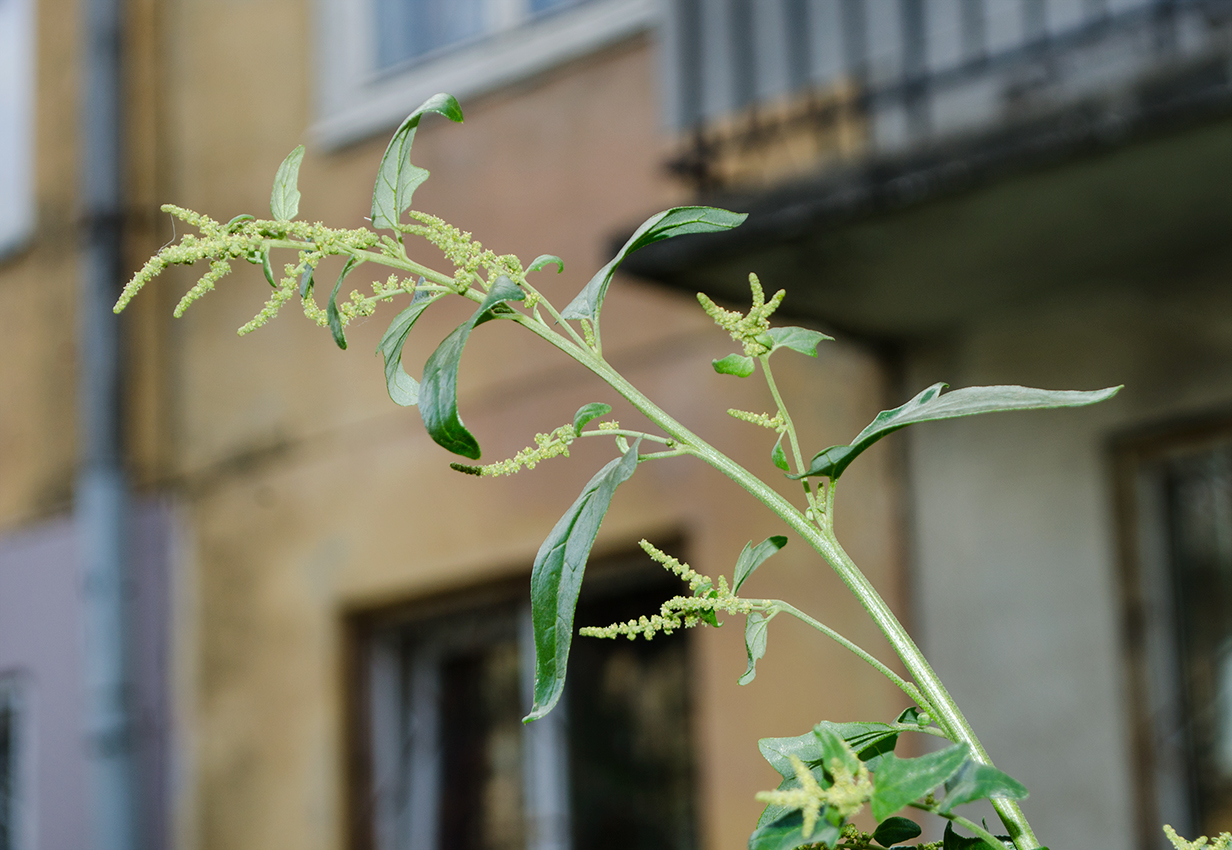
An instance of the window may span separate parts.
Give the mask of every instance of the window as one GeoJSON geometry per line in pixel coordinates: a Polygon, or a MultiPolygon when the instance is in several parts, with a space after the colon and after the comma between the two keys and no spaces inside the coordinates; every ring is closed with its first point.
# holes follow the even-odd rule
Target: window
{"type": "MultiPolygon", "coordinates": [[[[692,798],[688,695],[687,636],[679,635],[647,641],[575,639],[569,663],[569,680],[562,702],[546,718],[525,726],[520,721],[529,708],[535,658],[524,584],[424,606],[413,612],[372,614],[356,621],[358,702],[354,738],[360,767],[353,802],[356,846],[382,850],[692,850],[696,847],[692,798]]],[[[590,566],[576,624],[605,624],[653,611],[678,588],[662,573],[610,562],[590,566]]]]}
{"type": "Polygon", "coordinates": [[[1123,476],[1130,527],[1126,585],[1132,711],[1136,711],[1136,757],[1143,798],[1140,808],[1150,813],[1141,825],[1144,836],[1166,821],[1182,832],[1213,834],[1232,830],[1232,427],[1220,425],[1181,435],[1174,434],[1141,442],[1123,453],[1123,476]]]}
{"type": "Polygon", "coordinates": [[[0,0],[0,256],[10,253],[26,239],[33,225],[32,137],[33,133],[33,0],[0,0]]]}
{"type": "Polygon", "coordinates": [[[22,708],[20,680],[16,675],[0,676],[0,850],[19,850],[26,845],[22,839],[21,805],[23,788],[21,772],[22,740],[22,708]]]}
{"type": "Polygon", "coordinates": [[[463,100],[525,78],[649,28],[654,20],[658,0],[321,0],[318,24],[318,118],[314,130],[321,144],[336,147],[391,128],[431,95],[444,90],[463,100]]]}

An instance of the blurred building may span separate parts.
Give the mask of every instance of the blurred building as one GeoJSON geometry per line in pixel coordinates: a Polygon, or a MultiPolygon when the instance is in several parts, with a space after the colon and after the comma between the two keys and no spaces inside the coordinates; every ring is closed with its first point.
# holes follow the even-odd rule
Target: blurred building
{"type": "MultiPolygon", "coordinates": [[[[747,466],[773,475],[763,434],[725,412],[769,405],[761,387],[711,371],[730,345],[695,305],[696,290],[744,305],[748,272],[789,293],[782,314],[837,335],[816,360],[781,357],[777,377],[809,446],[848,442],[873,416],[934,382],[1126,389],[1098,408],[932,423],[880,443],[845,476],[837,524],[850,552],[915,633],[1000,766],[1032,789],[1027,814],[1052,847],[1159,847],[1163,821],[1187,833],[1232,830],[1232,4],[1213,0],[252,0],[94,3],[0,0],[0,302],[8,346],[0,382],[0,849],[118,847],[133,834],[148,848],[698,848],[742,848],[761,808],[752,794],[776,783],[754,740],[804,732],[819,719],[893,719],[906,702],[855,658],[778,619],[753,684],[736,686],[745,661],[740,624],[641,644],[576,642],[566,703],[547,720],[522,728],[527,676],[526,579],[540,541],[611,449],[589,445],[509,480],[458,476],[413,413],[390,404],[373,350],[393,311],[352,327],[344,354],[314,325],[289,314],[241,340],[232,333],[264,303],[262,275],[238,271],[177,321],[169,314],[194,272],[167,273],[116,322],[92,307],[91,280],[113,287],[174,233],[157,205],[170,201],[222,219],[264,211],[277,163],[303,141],[301,218],[360,227],[388,132],[429,94],[449,90],[463,102],[465,125],[425,119],[412,159],[432,171],[414,205],[472,232],[498,252],[562,255],[564,274],[540,273],[547,296],[564,304],[640,220],[665,207],[694,200],[752,212],[730,235],[665,241],[630,258],[606,308],[608,358],[649,395],[747,466]],[[117,382],[107,367],[106,326],[121,329],[117,382]]],[[[645,536],[711,574],[729,571],[744,543],[782,530],[718,474],[683,460],[646,465],[619,491],[591,562],[579,623],[650,613],[674,588],[635,548],[645,536]]],[[[489,459],[505,458],[608,392],[499,322],[478,331],[463,368],[460,407],[489,459]]],[[[830,570],[797,543],[749,580],[753,594],[787,598],[881,656],[890,651],[830,570]]],[[[404,359],[412,374],[466,310],[427,313],[404,359]]]]}

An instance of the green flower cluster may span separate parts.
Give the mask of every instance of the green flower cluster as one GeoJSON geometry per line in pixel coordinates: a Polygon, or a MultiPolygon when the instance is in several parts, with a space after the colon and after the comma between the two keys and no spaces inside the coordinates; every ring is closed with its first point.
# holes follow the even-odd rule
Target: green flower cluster
{"type": "Polygon", "coordinates": [[[774,313],[785,297],[785,290],[780,290],[766,303],[763,289],[756,274],[750,273],[749,280],[752,296],[752,305],[747,315],[720,307],[703,293],[698,293],[697,298],[706,313],[737,342],[741,343],[746,356],[757,357],[769,352],[774,345],[766,335],[770,328],[769,318],[774,313]]]}
{"type": "Polygon", "coordinates": [[[604,638],[615,638],[622,635],[633,641],[639,634],[649,640],[657,633],[670,634],[677,630],[695,626],[700,622],[713,622],[716,612],[748,614],[754,610],[753,603],[736,596],[732,593],[725,577],[720,575],[717,584],[709,577],[696,572],[688,565],[666,554],[644,539],[638,544],[656,562],[688,584],[693,596],[676,596],[662,603],[658,614],[601,627],[584,627],[579,630],[581,636],[604,638]]]}

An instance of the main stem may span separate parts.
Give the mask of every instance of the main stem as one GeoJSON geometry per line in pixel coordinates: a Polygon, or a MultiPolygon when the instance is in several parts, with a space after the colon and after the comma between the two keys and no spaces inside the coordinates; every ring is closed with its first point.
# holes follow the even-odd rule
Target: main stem
{"type": "MultiPolygon", "coordinates": [[[[558,348],[601,377],[640,412],[675,439],[690,447],[694,454],[722,472],[768,507],[821,554],[859,601],[891,644],[906,668],[938,714],[935,719],[954,741],[969,744],[976,759],[991,766],[992,761],[970,725],[918,647],[875,588],[839,544],[832,530],[832,506],[828,506],[825,532],[813,524],[793,505],[757,477],[697,436],[651,401],[604,360],[585,349],[581,349],[550,329],[530,319],[518,319],[520,323],[558,348]]],[[[1040,846],[1025,816],[1015,801],[995,798],[992,804],[1006,827],[1018,850],[1037,850],[1040,846]]]]}

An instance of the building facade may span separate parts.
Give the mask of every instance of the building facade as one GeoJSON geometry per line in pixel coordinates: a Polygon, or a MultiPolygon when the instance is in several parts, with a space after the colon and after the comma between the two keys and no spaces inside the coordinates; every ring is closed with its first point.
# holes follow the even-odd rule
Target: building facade
{"type": "MultiPolygon", "coordinates": [[[[686,424],[751,468],[770,471],[766,435],[726,413],[769,406],[764,389],[712,371],[730,345],[697,306],[694,292],[747,304],[747,273],[788,292],[783,314],[839,337],[812,358],[783,359],[775,374],[808,446],[845,443],[877,414],[934,382],[1126,389],[1100,408],[932,424],[877,445],[846,475],[837,527],[849,551],[917,636],[1002,768],[1031,788],[1028,815],[1054,846],[1160,846],[1160,822],[1190,833],[1232,828],[1231,507],[1227,468],[1232,354],[1232,6],[1207,0],[747,0],[454,0],[133,2],[120,17],[121,240],[126,273],[176,234],[157,206],[168,201],[222,219],[264,211],[277,164],[303,142],[301,218],[363,227],[377,165],[391,129],[426,97],[442,89],[460,97],[466,122],[425,119],[412,158],[432,173],[414,201],[502,253],[560,255],[566,267],[542,288],[563,305],[639,222],[664,207],[701,201],[752,213],[727,236],[665,242],[633,256],[611,290],[604,343],[611,363],[686,424]]],[[[752,684],[737,686],[745,661],[741,623],[636,645],[575,643],[574,682],[560,711],[526,728],[526,583],[538,544],[611,450],[589,445],[509,479],[458,475],[412,413],[391,404],[374,358],[386,317],[351,325],[346,353],[313,324],[288,314],[242,339],[232,333],[262,307],[264,283],[256,268],[230,276],[177,321],[170,312],[195,272],[170,270],[120,317],[126,643],[123,688],[133,831],[150,848],[742,848],[761,808],[752,795],[777,783],[754,741],[805,732],[818,720],[893,719],[907,704],[859,660],[780,619],[752,684]]],[[[0,754],[6,848],[88,847],[110,809],[100,802],[95,686],[82,503],[82,359],[91,326],[80,291],[91,206],[79,175],[90,160],[88,58],[98,24],[61,0],[0,0],[1,85],[0,302],[13,348],[0,367],[0,754]]],[[[728,571],[745,543],[783,530],[717,472],[682,459],[648,465],[621,488],[599,536],[579,617],[601,623],[651,611],[675,590],[635,547],[644,536],[710,574],[728,571]]],[[[510,456],[590,401],[614,402],[599,384],[499,322],[478,331],[462,370],[459,403],[488,460],[510,456]]],[[[801,545],[789,545],[749,582],[756,595],[785,598],[876,653],[890,650],[834,575],[801,545]]],[[[465,312],[438,311],[415,328],[404,361],[412,374],[465,312]]]]}

